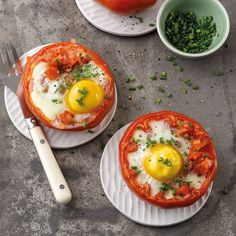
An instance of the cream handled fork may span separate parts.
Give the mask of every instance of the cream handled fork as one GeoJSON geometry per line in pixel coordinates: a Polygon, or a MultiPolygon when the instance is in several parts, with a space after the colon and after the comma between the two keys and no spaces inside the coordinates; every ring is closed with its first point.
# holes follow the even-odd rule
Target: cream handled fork
{"type": "Polygon", "coordinates": [[[54,155],[48,142],[41,128],[33,114],[29,109],[25,101],[23,90],[23,81],[21,64],[15,48],[11,43],[4,45],[4,50],[0,49],[0,76],[4,84],[17,94],[20,105],[24,116],[27,123],[28,129],[30,133],[38,153],[45,172],[54,195],[57,202],[62,204],[66,204],[70,202],[72,198],[72,195],[70,190],[63,175],[54,155]],[[13,65],[15,64],[17,69],[17,76],[15,72],[13,65]],[[14,61],[14,63],[11,62],[14,61]]]}

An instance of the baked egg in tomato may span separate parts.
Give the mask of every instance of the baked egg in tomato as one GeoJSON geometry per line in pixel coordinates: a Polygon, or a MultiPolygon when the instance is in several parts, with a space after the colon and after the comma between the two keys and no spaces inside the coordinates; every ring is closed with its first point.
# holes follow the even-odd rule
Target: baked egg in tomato
{"type": "Polygon", "coordinates": [[[47,126],[53,128],[64,130],[82,130],[95,127],[100,123],[112,106],[114,101],[114,84],[111,72],[106,64],[97,53],[91,51],[85,47],[76,43],[68,42],[62,42],[60,43],[55,43],[45,47],[28,59],[24,71],[24,92],[26,101],[28,106],[35,116],[47,126]]]}
{"type": "Polygon", "coordinates": [[[217,162],[215,148],[209,136],[199,123],[184,115],[175,112],[167,111],[162,111],[142,116],[131,124],[125,132],[120,142],[119,146],[120,166],[123,177],[129,187],[139,196],[145,200],[158,206],[166,208],[191,205],[204,195],[215,176],[217,167],[217,162]]]}

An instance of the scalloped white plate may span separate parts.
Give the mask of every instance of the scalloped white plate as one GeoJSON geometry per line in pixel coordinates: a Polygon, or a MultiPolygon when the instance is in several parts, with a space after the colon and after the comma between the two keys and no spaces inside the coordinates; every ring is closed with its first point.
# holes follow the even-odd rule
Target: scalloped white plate
{"type": "MultiPolygon", "coordinates": [[[[61,149],[70,148],[78,146],[86,143],[90,141],[96,137],[105,130],[111,121],[116,111],[117,105],[117,91],[115,91],[115,100],[113,105],[111,109],[107,114],[99,125],[91,130],[95,133],[89,133],[87,130],[83,131],[62,131],[54,129],[49,128],[41,124],[41,128],[42,127],[46,135],[50,145],[52,148],[61,149]]],[[[6,109],[11,120],[13,124],[17,129],[21,133],[26,137],[31,140],[31,137],[28,131],[26,123],[22,113],[18,99],[15,93],[10,90],[9,88],[5,87],[4,94],[4,98],[6,109]]],[[[23,66],[26,64],[26,58],[38,52],[42,47],[47,45],[43,45],[35,48],[31,50],[26,53],[20,58],[23,66]]]]}
{"type": "Polygon", "coordinates": [[[192,205],[187,207],[181,207],[169,209],[165,209],[157,207],[149,203],[144,201],[135,195],[129,188],[124,181],[122,177],[120,172],[119,159],[119,143],[128,125],[126,125],[114,134],[107,144],[105,148],[101,159],[100,168],[100,176],[103,188],[106,195],[115,208],[127,217],[132,220],[136,222],[144,225],[153,226],[168,226],[180,223],[194,216],[203,207],[207,200],[209,196],[212,189],[213,183],[210,186],[204,196],[192,205]]]}
{"type": "Polygon", "coordinates": [[[147,34],[155,30],[156,28],[156,17],[159,10],[164,1],[165,0],[160,0],[152,7],[141,12],[139,12],[129,16],[122,16],[114,13],[109,10],[94,0],[75,0],[76,3],[81,12],[88,21],[93,25],[99,29],[108,33],[120,36],[137,36],[147,34]]]}

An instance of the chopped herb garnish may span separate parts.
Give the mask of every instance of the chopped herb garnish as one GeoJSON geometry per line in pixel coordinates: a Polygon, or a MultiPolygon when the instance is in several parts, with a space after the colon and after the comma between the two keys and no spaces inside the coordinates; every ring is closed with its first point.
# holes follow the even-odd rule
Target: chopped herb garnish
{"type": "Polygon", "coordinates": [[[139,167],[135,166],[131,166],[131,169],[135,169],[135,170],[139,167]]]}
{"type": "Polygon", "coordinates": [[[73,68],[70,74],[72,78],[73,79],[79,81],[82,79],[87,79],[94,78],[100,75],[98,72],[94,72],[95,68],[92,64],[88,64],[88,63],[81,66],[78,65],[73,68]]]}
{"type": "Polygon", "coordinates": [[[171,98],[173,96],[172,93],[168,93],[165,95],[169,98],[171,98]]]}
{"type": "Polygon", "coordinates": [[[184,79],[186,80],[183,80],[183,83],[190,87],[192,86],[192,82],[188,79],[184,79]]]}
{"type": "Polygon", "coordinates": [[[156,25],[154,23],[150,23],[149,25],[150,27],[154,27],[156,25]]]}
{"type": "Polygon", "coordinates": [[[92,57],[88,54],[87,54],[84,56],[88,59],[92,59],[92,57]]]}
{"type": "Polygon", "coordinates": [[[183,152],[183,154],[186,158],[187,155],[187,152],[183,152]]]}
{"type": "Polygon", "coordinates": [[[139,20],[139,23],[143,23],[143,18],[138,16],[135,16],[133,17],[139,20]]]}
{"type": "Polygon", "coordinates": [[[160,80],[167,80],[167,72],[161,72],[159,76],[160,80]]]}
{"type": "Polygon", "coordinates": [[[158,91],[162,93],[165,93],[165,89],[161,86],[158,86],[158,91]]]}
{"type": "Polygon", "coordinates": [[[89,133],[94,134],[95,132],[94,131],[89,129],[88,132],[89,133]]]}
{"type": "Polygon", "coordinates": [[[166,55],[166,60],[172,62],[176,60],[176,57],[173,55],[168,55],[167,57],[166,55]]]}
{"type": "Polygon", "coordinates": [[[129,91],[136,91],[136,88],[135,87],[131,87],[130,86],[129,91]]]}
{"type": "Polygon", "coordinates": [[[165,142],[163,137],[159,137],[161,138],[159,140],[161,144],[164,144],[165,142]]]}
{"type": "Polygon", "coordinates": [[[132,139],[131,140],[136,143],[140,142],[142,140],[139,138],[132,137],[132,139]]]}
{"type": "Polygon", "coordinates": [[[131,169],[136,170],[136,173],[139,174],[143,171],[139,170],[137,166],[131,166],[131,169]]]}
{"type": "Polygon", "coordinates": [[[149,79],[155,81],[153,80],[157,80],[157,76],[154,74],[152,75],[151,76],[150,74],[149,79]]]}
{"type": "Polygon", "coordinates": [[[78,91],[82,96],[78,99],[76,100],[80,106],[84,106],[84,100],[86,96],[88,93],[88,92],[87,88],[84,87],[83,89],[79,89],[78,91]]]}
{"type": "Polygon", "coordinates": [[[212,45],[213,39],[217,34],[216,25],[213,20],[213,16],[203,16],[198,19],[196,14],[191,11],[173,11],[168,15],[165,25],[165,33],[168,39],[175,47],[184,52],[191,53],[200,53],[205,51],[212,45]]]}
{"type": "Polygon", "coordinates": [[[176,71],[183,72],[184,71],[183,67],[176,65],[175,69],[176,67],[176,71]]]}
{"type": "Polygon", "coordinates": [[[223,71],[219,69],[216,69],[212,71],[212,74],[216,76],[223,76],[224,75],[224,71],[223,71]]]}
{"type": "Polygon", "coordinates": [[[171,159],[170,161],[168,158],[159,157],[161,158],[157,161],[162,162],[163,162],[163,164],[169,167],[173,166],[172,165],[171,159]]]}
{"type": "Polygon", "coordinates": [[[87,124],[84,120],[82,123],[82,127],[85,128],[86,128],[87,124]]]}
{"type": "Polygon", "coordinates": [[[110,96],[109,95],[105,95],[105,99],[109,100],[110,98],[110,96]]]}
{"type": "Polygon", "coordinates": [[[73,85],[69,82],[66,82],[65,85],[66,89],[70,89],[72,86],[73,85]]]}
{"type": "Polygon", "coordinates": [[[183,126],[184,124],[184,122],[179,120],[178,119],[178,124],[179,126],[183,126]]]}
{"type": "Polygon", "coordinates": [[[191,183],[191,181],[187,181],[182,178],[179,178],[174,181],[180,186],[184,183],[186,183],[188,185],[192,184],[191,183]]]}
{"type": "Polygon", "coordinates": [[[103,151],[105,147],[105,144],[101,143],[99,146],[100,150],[103,151]]]}
{"type": "Polygon", "coordinates": [[[129,77],[126,78],[126,83],[130,83],[136,81],[136,79],[129,76],[129,77]]]}
{"type": "Polygon", "coordinates": [[[163,183],[162,183],[159,189],[160,189],[161,192],[166,192],[171,189],[171,186],[169,184],[163,183]]]}
{"type": "Polygon", "coordinates": [[[156,104],[159,105],[160,104],[162,100],[159,98],[156,99],[156,104]]]}
{"type": "Polygon", "coordinates": [[[187,94],[188,92],[187,88],[183,88],[182,91],[184,94],[187,94]]]}
{"type": "Polygon", "coordinates": [[[140,90],[144,88],[144,86],[145,85],[141,84],[136,87],[140,90]]]}
{"type": "Polygon", "coordinates": [[[196,85],[193,85],[192,88],[194,91],[198,90],[200,87],[196,85]]]}
{"type": "Polygon", "coordinates": [[[56,99],[52,99],[52,102],[56,104],[61,104],[64,103],[60,100],[56,99]]]}
{"type": "Polygon", "coordinates": [[[157,143],[157,141],[155,140],[150,139],[152,138],[147,137],[146,142],[146,147],[147,149],[156,145],[157,143]]]}

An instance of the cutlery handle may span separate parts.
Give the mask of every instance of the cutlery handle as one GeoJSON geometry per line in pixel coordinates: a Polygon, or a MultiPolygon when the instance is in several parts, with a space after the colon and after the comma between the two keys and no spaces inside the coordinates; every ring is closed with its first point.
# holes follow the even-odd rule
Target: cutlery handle
{"type": "Polygon", "coordinates": [[[57,202],[62,204],[66,204],[70,202],[72,198],[72,195],[70,190],[63,175],[59,166],[57,162],[50,146],[41,128],[37,123],[37,121],[33,118],[27,123],[31,122],[31,128],[29,124],[29,130],[33,141],[36,147],[38,153],[45,172],[56,200],[57,202]]]}

